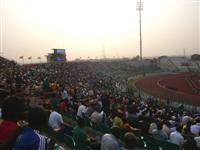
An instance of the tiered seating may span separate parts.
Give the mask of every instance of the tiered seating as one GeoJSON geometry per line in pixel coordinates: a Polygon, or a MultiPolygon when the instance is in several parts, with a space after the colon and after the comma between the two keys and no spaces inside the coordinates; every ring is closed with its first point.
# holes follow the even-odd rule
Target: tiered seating
{"type": "MultiPolygon", "coordinates": [[[[178,146],[175,144],[168,142],[158,140],[154,138],[149,135],[146,135],[142,133],[135,133],[135,134],[138,138],[138,142],[137,146],[140,148],[144,148],[148,150],[180,150],[179,146],[178,146]]],[[[93,148],[89,146],[83,145],[79,143],[75,143],[75,142],[72,137],[68,135],[64,135],[63,139],[62,139],[64,143],[65,143],[67,147],[77,150],[93,150],[93,148]]],[[[109,133],[109,130],[105,130],[105,128],[94,123],[88,118],[86,118],[86,123],[87,127],[89,127],[93,129],[102,133],[109,133]]],[[[63,117],[68,117],[71,119],[73,119],[77,117],[73,114],[68,113],[70,112],[65,112],[61,114],[65,116],[63,117]]],[[[123,129],[121,132],[122,134],[121,139],[123,142],[123,138],[122,138],[125,132],[123,129]]]]}

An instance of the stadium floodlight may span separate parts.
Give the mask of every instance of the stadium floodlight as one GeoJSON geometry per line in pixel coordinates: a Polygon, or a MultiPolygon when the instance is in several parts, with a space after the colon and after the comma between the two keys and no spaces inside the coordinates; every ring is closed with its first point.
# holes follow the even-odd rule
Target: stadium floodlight
{"type": "Polygon", "coordinates": [[[140,59],[142,62],[142,35],[141,22],[141,12],[143,9],[143,4],[142,0],[138,1],[140,2],[137,2],[136,9],[139,13],[139,28],[140,34],[139,32],[140,36],[140,59]]]}

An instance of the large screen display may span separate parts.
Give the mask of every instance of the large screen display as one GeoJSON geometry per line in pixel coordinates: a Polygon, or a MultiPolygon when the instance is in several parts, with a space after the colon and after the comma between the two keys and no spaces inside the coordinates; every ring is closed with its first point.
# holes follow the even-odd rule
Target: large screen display
{"type": "Polygon", "coordinates": [[[65,49],[54,49],[54,54],[65,54],[65,49]]]}
{"type": "Polygon", "coordinates": [[[56,61],[64,61],[65,59],[65,57],[61,57],[57,56],[56,59],[56,61]]]}

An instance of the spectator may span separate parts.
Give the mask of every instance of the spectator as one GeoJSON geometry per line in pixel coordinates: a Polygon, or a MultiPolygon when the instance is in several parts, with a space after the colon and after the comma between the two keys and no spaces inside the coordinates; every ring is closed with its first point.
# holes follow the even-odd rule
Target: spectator
{"type": "Polygon", "coordinates": [[[194,138],[195,142],[196,140],[197,146],[200,150],[200,133],[199,131],[199,135],[195,137],[194,138]]]}
{"type": "Polygon", "coordinates": [[[86,112],[84,113],[86,118],[87,117],[88,117],[88,119],[95,110],[94,109],[96,102],[95,104],[95,100],[92,100],[88,102],[88,108],[86,112]]]}
{"type": "Polygon", "coordinates": [[[200,130],[200,118],[196,118],[196,123],[195,123],[192,125],[191,125],[190,129],[191,133],[197,136],[199,134],[200,130]]]}
{"type": "Polygon", "coordinates": [[[188,121],[186,125],[183,126],[183,136],[186,138],[193,138],[195,136],[192,132],[191,134],[191,128],[192,122],[190,121],[188,121]]]}
{"type": "Polygon", "coordinates": [[[149,127],[148,132],[150,134],[152,134],[154,130],[157,130],[158,128],[156,123],[154,122],[152,122],[149,127]]]}
{"type": "Polygon", "coordinates": [[[168,121],[164,120],[163,124],[163,128],[162,128],[165,133],[167,133],[168,138],[170,134],[170,123],[168,121]]]}
{"type": "Polygon", "coordinates": [[[54,131],[60,131],[62,128],[64,123],[63,120],[62,115],[56,111],[56,108],[53,108],[49,111],[51,112],[49,117],[48,124],[54,131]]]}
{"type": "Polygon", "coordinates": [[[90,117],[91,121],[99,125],[101,124],[102,120],[101,113],[100,115],[101,109],[100,107],[97,103],[97,106],[95,106],[95,110],[91,115],[90,117]]]}
{"type": "Polygon", "coordinates": [[[186,114],[182,117],[181,124],[182,126],[186,125],[188,121],[191,121],[193,119],[191,117],[186,114]]]}
{"type": "Polygon", "coordinates": [[[83,118],[84,116],[84,114],[87,110],[87,103],[86,105],[87,101],[88,100],[82,100],[80,103],[79,108],[78,106],[77,117],[83,118]]]}
{"type": "Polygon", "coordinates": [[[8,148],[8,149],[12,147],[18,134],[20,133],[20,126],[18,125],[18,121],[26,119],[25,118],[25,102],[24,98],[15,96],[12,96],[5,99],[2,105],[2,120],[0,120],[0,144],[1,144],[0,148],[4,147],[5,149],[8,148]]]}
{"type": "Polygon", "coordinates": [[[128,120],[131,126],[132,126],[136,127],[137,125],[138,119],[138,115],[137,114],[138,110],[136,109],[138,109],[136,105],[134,104],[132,104],[128,106],[128,120]]]}
{"type": "Polygon", "coordinates": [[[126,147],[124,148],[120,148],[117,150],[136,150],[137,138],[132,132],[129,132],[125,133],[124,137],[124,141],[126,145],[126,147]]]}
{"type": "Polygon", "coordinates": [[[116,126],[120,128],[123,128],[123,119],[122,121],[123,117],[122,111],[121,113],[119,109],[116,113],[116,115],[113,119],[113,126],[116,126]]]}
{"type": "Polygon", "coordinates": [[[183,145],[183,150],[199,150],[197,148],[197,144],[195,140],[191,138],[190,138],[186,140],[183,145]]]}
{"type": "Polygon", "coordinates": [[[69,107],[68,103],[66,102],[68,101],[64,101],[64,100],[60,102],[59,105],[59,109],[62,111],[67,111],[69,107]]]}
{"type": "Polygon", "coordinates": [[[163,125],[160,121],[157,125],[157,127],[158,127],[156,131],[155,129],[152,133],[154,138],[165,141],[167,141],[168,137],[166,132],[162,130],[163,125]]]}
{"type": "Polygon", "coordinates": [[[123,121],[123,129],[125,129],[125,130],[130,132],[133,131],[134,131],[134,129],[128,122],[126,118],[124,118],[123,121]]]}
{"type": "Polygon", "coordinates": [[[169,137],[170,142],[171,142],[180,146],[181,147],[184,142],[184,138],[181,133],[182,128],[180,127],[182,126],[178,125],[176,127],[176,131],[175,131],[170,134],[170,139],[169,137]]]}
{"type": "Polygon", "coordinates": [[[65,87],[64,87],[61,93],[62,100],[66,100],[67,102],[68,98],[68,93],[65,87]]]}
{"type": "Polygon", "coordinates": [[[111,130],[111,134],[106,133],[106,134],[103,135],[101,143],[101,150],[117,150],[120,146],[119,147],[119,143],[118,139],[119,141],[120,132],[120,128],[118,127],[112,127],[111,130]]]}
{"type": "Polygon", "coordinates": [[[1,104],[5,97],[9,95],[9,91],[5,90],[0,88],[0,118],[1,120],[2,116],[1,104]]]}
{"type": "Polygon", "coordinates": [[[89,139],[84,128],[85,126],[85,122],[83,118],[78,118],[77,123],[78,123],[76,127],[74,127],[73,132],[73,137],[77,145],[78,144],[87,144],[89,143],[89,139]]]}
{"type": "MultiPolygon", "coordinates": [[[[22,132],[18,137],[15,146],[15,150],[48,150],[48,147],[47,140],[44,136],[40,134],[40,130],[41,132],[42,128],[44,128],[47,121],[47,119],[44,111],[40,108],[31,108],[28,115],[28,120],[29,124],[28,127],[25,127],[22,132]]],[[[51,148],[52,150],[52,147],[51,148]]]]}

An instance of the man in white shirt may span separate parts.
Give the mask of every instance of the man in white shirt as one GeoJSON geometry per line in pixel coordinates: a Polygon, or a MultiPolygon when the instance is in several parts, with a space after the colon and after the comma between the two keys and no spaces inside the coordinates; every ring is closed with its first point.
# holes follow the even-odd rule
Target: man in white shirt
{"type": "Polygon", "coordinates": [[[184,142],[184,138],[181,133],[181,129],[182,130],[180,125],[177,125],[176,129],[177,130],[171,133],[169,138],[170,142],[171,142],[180,146],[182,146],[182,145],[184,142]]]}
{"type": "Polygon", "coordinates": [[[48,124],[53,130],[58,130],[62,129],[62,125],[64,124],[63,120],[62,115],[53,109],[52,109],[49,117],[48,124]]]}
{"type": "Polygon", "coordinates": [[[61,94],[62,98],[62,100],[67,100],[68,98],[68,93],[66,89],[64,87],[63,90],[61,94]]]}
{"type": "Polygon", "coordinates": [[[200,118],[196,119],[196,124],[192,125],[191,125],[190,129],[191,133],[195,135],[196,136],[198,136],[200,131],[200,119],[198,119],[200,118]]]}
{"type": "Polygon", "coordinates": [[[194,138],[195,142],[196,141],[198,149],[199,147],[200,149],[200,132],[199,135],[195,137],[194,138]]]}
{"type": "Polygon", "coordinates": [[[87,101],[86,100],[82,100],[80,103],[79,108],[78,106],[77,117],[83,118],[84,116],[85,111],[86,112],[88,108],[87,107],[87,103],[86,105],[87,101]]]}

